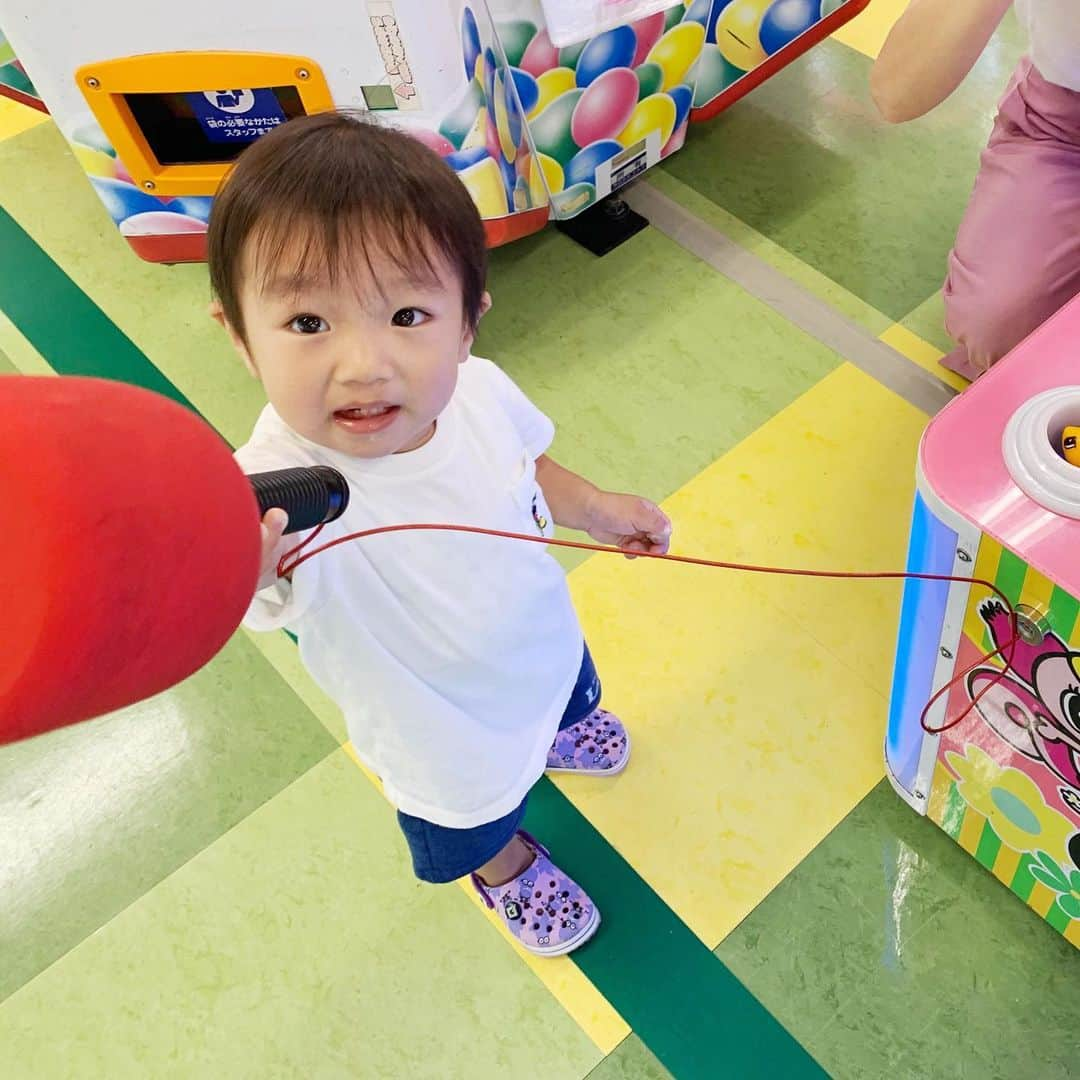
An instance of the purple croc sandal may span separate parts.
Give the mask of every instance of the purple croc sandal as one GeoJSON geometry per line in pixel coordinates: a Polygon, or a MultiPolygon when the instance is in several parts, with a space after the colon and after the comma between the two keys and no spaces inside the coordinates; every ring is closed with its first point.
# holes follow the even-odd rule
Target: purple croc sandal
{"type": "Polygon", "coordinates": [[[626,767],[630,751],[630,740],[626,728],[618,717],[602,709],[598,709],[578,723],[559,731],[548,754],[546,770],[550,772],[575,773],[589,775],[616,775],[626,767]]]}
{"type": "Polygon", "coordinates": [[[527,951],[542,956],[552,957],[565,955],[580,947],[594,935],[600,924],[600,913],[583,889],[552,864],[548,851],[523,829],[517,834],[535,854],[533,862],[518,876],[503,885],[489,887],[474,873],[472,883],[487,906],[498,913],[510,934],[527,951]]]}

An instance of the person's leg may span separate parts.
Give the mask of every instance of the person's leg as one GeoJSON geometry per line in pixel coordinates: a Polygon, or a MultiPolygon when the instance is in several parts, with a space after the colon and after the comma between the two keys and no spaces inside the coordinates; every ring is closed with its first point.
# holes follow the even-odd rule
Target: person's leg
{"type": "Polygon", "coordinates": [[[946,328],[960,348],[942,363],[970,378],[986,370],[1080,291],[1080,94],[1048,83],[1025,60],[1017,71],[1001,103],[990,142],[982,156],[980,170],[949,261],[945,290],[946,328]]]}
{"type": "Polygon", "coordinates": [[[619,718],[601,707],[602,687],[589,650],[586,644],[576,686],[567,705],[555,740],[548,754],[547,771],[612,776],[626,768],[630,751],[629,734],[619,718]]]}
{"type": "Polygon", "coordinates": [[[504,818],[469,829],[452,829],[398,811],[398,820],[410,848],[416,877],[432,883],[446,883],[468,875],[485,905],[497,913],[506,929],[521,946],[537,955],[552,956],[568,954],[591,938],[600,925],[600,914],[586,892],[553,864],[547,850],[521,828],[526,801],[504,818]]]}

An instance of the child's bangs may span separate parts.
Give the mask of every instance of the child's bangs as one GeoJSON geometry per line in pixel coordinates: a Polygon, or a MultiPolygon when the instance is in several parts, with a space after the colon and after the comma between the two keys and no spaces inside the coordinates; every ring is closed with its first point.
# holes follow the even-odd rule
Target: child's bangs
{"type": "Polygon", "coordinates": [[[430,286],[439,282],[440,249],[422,222],[400,214],[400,209],[394,217],[356,211],[346,216],[331,214],[277,214],[258,224],[251,238],[249,265],[258,269],[257,289],[264,293],[272,283],[275,290],[298,292],[315,281],[334,287],[349,281],[361,293],[380,283],[390,267],[412,284],[430,286]]]}

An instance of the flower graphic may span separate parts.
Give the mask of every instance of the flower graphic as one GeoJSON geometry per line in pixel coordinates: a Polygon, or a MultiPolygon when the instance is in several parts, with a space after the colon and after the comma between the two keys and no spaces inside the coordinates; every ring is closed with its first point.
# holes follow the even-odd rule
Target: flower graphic
{"type": "Polygon", "coordinates": [[[1080,919],[1080,870],[1065,871],[1046,851],[1038,851],[1036,855],[1037,862],[1030,865],[1030,872],[1034,878],[1058,893],[1057,903],[1065,914],[1074,919],[1080,919]]]}
{"type": "Polygon", "coordinates": [[[1002,767],[977,745],[968,744],[963,755],[952,751],[946,752],[946,759],[950,767],[959,778],[958,791],[969,807],[986,817],[997,835],[1005,845],[1020,853],[1046,852],[1052,863],[1067,861],[1066,846],[1074,828],[1066,818],[1048,806],[1035,782],[1024,773],[1014,768],[1002,767]]]}

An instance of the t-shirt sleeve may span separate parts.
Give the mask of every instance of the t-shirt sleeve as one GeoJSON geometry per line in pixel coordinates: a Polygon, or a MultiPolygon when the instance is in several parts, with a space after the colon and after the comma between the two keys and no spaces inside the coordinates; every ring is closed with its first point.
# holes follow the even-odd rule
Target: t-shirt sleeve
{"type": "MultiPolygon", "coordinates": [[[[304,617],[319,607],[321,602],[319,559],[315,558],[303,564],[293,573],[291,581],[280,579],[273,585],[256,593],[243,620],[243,625],[252,631],[263,632],[296,627],[304,617]]],[[[234,456],[243,472],[248,475],[300,466],[308,463],[296,460],[289,460],[269,447],[252,442],[237,450],[234,456]]],[[[299,546],[310,533],[296,533],[286,537],[292,546],[299,546]]]]}
{"type": "Polygon", "coordinates": [[[505,372],[490,361],[472,356],[467,364],[476,365],[475,373],[489,389],[499,405],[511,419],[520,435],[525,446],[533,458],[538,458],[546,452],[554,439],[555,427],[550,418],[537,407],[505,372]]]}

